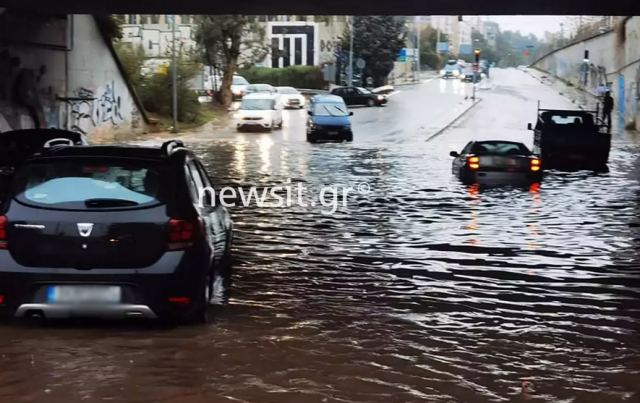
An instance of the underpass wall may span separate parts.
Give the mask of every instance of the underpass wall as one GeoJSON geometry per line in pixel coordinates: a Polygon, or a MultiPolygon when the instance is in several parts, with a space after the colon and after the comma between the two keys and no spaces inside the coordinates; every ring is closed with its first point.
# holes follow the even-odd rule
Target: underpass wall
{"type": "Polygon", "coordinates": [[[117,130],[140,131],[144,129],[146,116],[125,76],[113,49],[101,30],[96,19],[90,15],[59,16],[31,15],[5,11],[0,16],[0,132],[28,128],[59,128],[72,130],[89,135],[100,132],[117,130]]]}
{"type": "Polygon", "coordinates": [[[636,129],[640,130],[640,17],[629,17],[623,21],[617,29],[567,46],[554,51],[542,57],[532,64],[533,67],[559,78],[594,95],[598,95],[598,88],[605,85],[610,87],[615,103],[615,109],[626,123],[635,121],[636,129]],[[589,50],[589,63],[584,62],[584,51],[589,50]]]}

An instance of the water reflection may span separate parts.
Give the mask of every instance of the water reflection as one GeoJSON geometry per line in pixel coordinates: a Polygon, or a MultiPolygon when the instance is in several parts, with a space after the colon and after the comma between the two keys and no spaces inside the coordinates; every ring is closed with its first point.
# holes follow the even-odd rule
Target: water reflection
{"type": "MultiPolygon", "coordinates": [[[[543,183],[521,188],[463,186],[451,174],[448,144],[467,138],[445,138],[428,143],[408,130],[393,132],[379,122],[382,130],[361,130],[361,139],[351,144],[306,145],[301,132],[289,131],[289,140],[279,133],[239,133],[189,144],[202,158],[217,182],[263,185],[291,179],[313,185],[369,183],[373,192],[351,196],[348,206],[326,216],[316,207],[271,208],[252,206],[232,210],[235,223],[235,278],[230,305],[216,312],[214,324],[204,327],[152,330],[143,329],[95,328],[42,330],[6,325],[0,329],[0,390],[6,401],[160,401],[183,402],[222,401],[314,401],[464,402],[521,400],[528,394],[543,401],[634,401],[638,400],[640,293],[640,190],[636,143],[617,145],[612,152],[611,171],[605,175],[549,172],[543,183]],[[525,379],[533,385],[522,390],[525,379]]],[[[431,86],[459,86],[450,79],[431,86]]],[[[366,110],[357,110],[367,120],[366,110]]]]}

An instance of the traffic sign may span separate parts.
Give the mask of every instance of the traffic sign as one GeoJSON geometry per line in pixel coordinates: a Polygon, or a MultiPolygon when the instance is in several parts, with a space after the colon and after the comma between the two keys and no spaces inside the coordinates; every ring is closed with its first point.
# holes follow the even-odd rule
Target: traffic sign
{"type": "Polygon", "coordinates": [[[407,48],[403,48],[400,50],[399,57],[399,61],[404,62],[406,61],[407,55],[407,48]]]}
{"type": "Polygon", "coordinates": [[[438,42],[437,45],[437,52],[440,53],[449,53],[449,43],[447,42],[438,42]]]}

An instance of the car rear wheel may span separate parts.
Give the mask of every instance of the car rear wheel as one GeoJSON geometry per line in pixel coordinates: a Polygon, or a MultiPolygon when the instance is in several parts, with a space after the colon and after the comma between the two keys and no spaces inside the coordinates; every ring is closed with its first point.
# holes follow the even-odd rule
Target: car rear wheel
{"type": "Polygon", "coordinates": [[[348,142],[352,142],[353,140],[353,133],[348,133],[350,134],[345,135],[344,140],[348,142]]]}
{"type": "Polygon", "coordinates": [[[188,324],[206,324],[208,320],[209,302],[213,294],[213,281],[214,281],[211,270],[209,270],[202,281],[199,287],[196,291],[193,297],[193,305],[190,311],[181,318],[181,322],[188,324]]]}

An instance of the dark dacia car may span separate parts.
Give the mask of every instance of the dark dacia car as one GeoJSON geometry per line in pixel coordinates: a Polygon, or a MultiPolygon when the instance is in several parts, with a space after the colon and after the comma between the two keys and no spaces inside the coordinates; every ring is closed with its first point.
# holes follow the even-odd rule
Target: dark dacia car
{"type": "Polygon", "coordinates": [[[363,105],[371,107],[374,106],[381,106],[387,103],[387,98],[380,94],[376,94],[364,88],[358,87],[336,87],[331,91],[331,95],[341,96],[346,104],[347,105],[363,105]]]}
{"type": "Polygon", "coordinates": [[[206,322],[209,302],[215,297],[220,297],[225,284],[230,283],[232,224],[227,210],[209,194],[200,201],[198,189],[213,186],[199,159],[179,142],[171,141],[159,148],[107,146],[57,146],[46,148],[26,159],[16,169],[0,212],[0,312],[10,316],[56,318],[83,316],[118,318],[154,318],[193,323],[206,322]]]}

